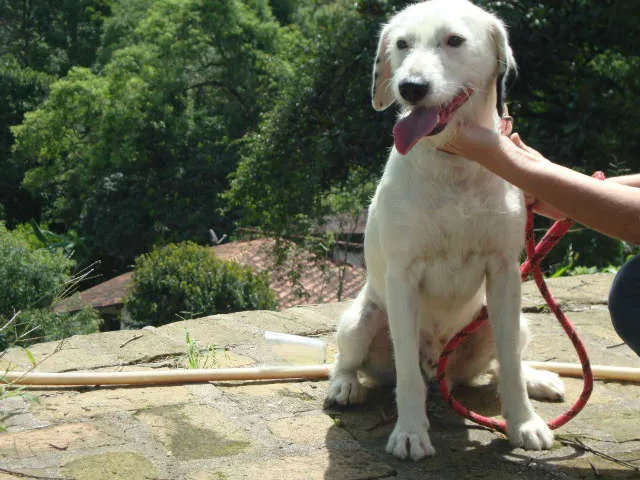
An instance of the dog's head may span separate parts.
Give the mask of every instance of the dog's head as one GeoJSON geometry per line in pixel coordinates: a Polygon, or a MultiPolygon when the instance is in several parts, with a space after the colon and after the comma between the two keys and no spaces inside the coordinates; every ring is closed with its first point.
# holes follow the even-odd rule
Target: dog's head
{"type": "Polygon", "coordinates": [[[431,0],[409,6],[394,16],[381,32],[373,71],[372,102],[375,110],[384,110],[396,101],[403,107],[401,117],[394,129],[395,146],[404,155],[422,138],[431,136],[436,144],[446,141],[444,133],[450,123],[478,117],[490,107],[493,113],[497,108],[500,115],[504,98],[504,84],[510,71],[516,69],[505,26],[499,19],[466,0],[431,0]]]}

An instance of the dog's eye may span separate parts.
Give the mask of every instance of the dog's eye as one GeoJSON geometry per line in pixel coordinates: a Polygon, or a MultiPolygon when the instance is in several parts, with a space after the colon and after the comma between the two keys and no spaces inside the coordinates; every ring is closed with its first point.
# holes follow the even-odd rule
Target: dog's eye
{"type": "Polygon", "coordinates": [[[409,45],[407,41],[403,39],[398,39],[396,43],[396,47],[400,50],[405,50],[409,48],[409,45]]]}
{"type": "Polygon", "coordinates": [[[460,46],[465,42],[464,38],[457,35],[451,35],[447,40],[447,44],[448,46],[456,48],[460,46]]]}

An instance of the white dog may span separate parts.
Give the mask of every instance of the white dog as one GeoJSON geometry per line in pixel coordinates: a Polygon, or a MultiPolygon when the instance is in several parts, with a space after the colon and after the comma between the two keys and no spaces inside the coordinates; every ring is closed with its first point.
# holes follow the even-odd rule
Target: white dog
{"type": "Polygon", "coordinates": [[[475,316],[486,301],[491,323],[467,340],[452,356],[447,376],[451,383],[467,382],[486,370],[496,356],[499,364],[498,386],[511,444],[529,449],[548,449],[554,436],[543,420],[535,413],[527,395],[556,400],[564,398],[564,387],[557,375],[524,367],[520,356],[526,342],[526,325],[520,321],[520,285],[518,262],[524,239],[525,212],[522,192],[478,164],[437,150],[462,122],[472,122],[497,130],[500,119],[495,107],[502,104],[502,79],[515,67],[504,26],[497,18],[465,0],[433,0],[411,5],[393,17],[381,32],[374,69],[372,99],[375,110],[383,110],[397,100],[402,110],[394,130],[395,144],[371,204],[365,235],[365,253],[368,275],[366,285],[341,319],[338,328],[338,357],[328,389],[328,401],[340,404],[360,403],[366,391],[358,379],[359,370],[379,379],[395,379],[398,419],[387,445],[387,451],[401,458],[418,459],[436,453],[428,435],[429,423],[426,413],[426,390],[422,373],[432,376],[443,345],[475,316]]]}

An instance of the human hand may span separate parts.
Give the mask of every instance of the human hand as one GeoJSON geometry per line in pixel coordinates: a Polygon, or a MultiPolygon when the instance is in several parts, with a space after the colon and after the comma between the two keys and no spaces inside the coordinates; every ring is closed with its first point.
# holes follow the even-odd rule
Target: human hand
{"type": "Polygon", "coordinates": [[[545,162],[551,162],[541,154],[541,153],[525,144],[518,133],[512,133],[509,137],[514,145],[530,154],[533,157],[532,160],[540,161],[545,162]]]}
{"type": "Polygon", "coordinates": [[[486,156],[494,154],[500,147],[501,137],[497,132],[480,126],[471,124],[472,125],[462,125],[457,129],[456,134],[449,142],[439,148],[439,150],[455,155],[463,156],[468,159],[482,163],[483,160],[486,156]]]}
{"type": "Polygon", "coordinates": [[[477,153],[487,153],[487,149],[498,148],[502,137],[506,137],[511,134],[513,126],[513,118],[509,114],[508,106],[503,103],[503,115],[500,121],[497,134],[493,131],[476,125],[462,125],[458,130],[455,137],[439,149],[451,154],[464,156],[472,160],[479,161],[477,153]]]}

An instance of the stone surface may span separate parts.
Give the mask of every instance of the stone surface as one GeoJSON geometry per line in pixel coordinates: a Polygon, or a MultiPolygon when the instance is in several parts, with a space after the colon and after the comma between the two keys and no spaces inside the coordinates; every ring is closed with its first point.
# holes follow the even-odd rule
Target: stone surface
{"type": "MultiPolygon", "coordinates": [[[[181,385],[30,388],[27,392],[38,399],[38,404],[18,396],[3,400],[5,433],[0,433],[0,479],[13,478],[212,480],[259,479],[317,479],[334,480],[407,479],[541,479],[640,478],[640,444],[640,385],[597,380],[589,405],[573,420],[558,431],[554,449],[540,453],[511,448],[504,436],[476,426],[454,414],[432,387],[428,407],[437,456],[418,462],[399,461],[383,452],[394,423],[395,405],[391,390],[372,391],[366,404],[347,408],[325,407],[326,381],[285,381],[235,381],[181,385]]],[[[298,307],[282,312],[244,312],[173,323],[162,327],[73,337],[62,343],[44,343],[30,348],[42,372],[148,370],[187,365],[185,331],[202,346],[202,364],[221,368],[259,365],[267,350],[263,340],[265,329],[325,339],[328,362],[336,356],[335,325],[345,303],[298,307]],[[211,344],[216,352],[212,357],[207,350],[211,344]]],[[[548,283],[587,345],[592,363],[640,367],[640,359],[619,340],[612,328],[606,308],[609,274],[553,279],[548,283]]],[[[532,360],[577,361],[573,348],[554,318],[548,312],[532,284],[523,285],[524,307],[534,337],[525,356],[532,360]]],[[[454,392],[458,401],[486,415],[497,415],[501,411],[495,386],[485,382],[473,387],[458,388],[454,392]]],[[[533,402],[537,410],[548,420],[565,411],[583,389],[581,379],[566,378],[567,403],[533,402]]],[[[17,348],[1,359],[3,368],[24,369],[30,366],[28,357],[17,348]]]]}
{"type": "Polygon", "coordinates": [[[149,480],[158,478],[157,471],[152,463],[142,455],[134,452],[114,452],[97,455],[91,455],[77,458],[62,466],[61,470],[63,474],[68,476],[77,480],[130,480],[134,478],[144,480],[149,479],[149,480]]]}

